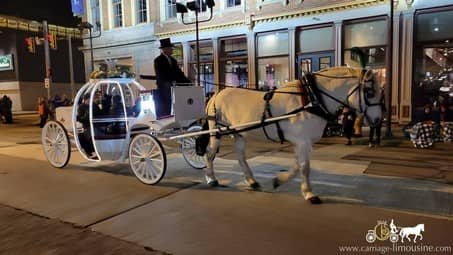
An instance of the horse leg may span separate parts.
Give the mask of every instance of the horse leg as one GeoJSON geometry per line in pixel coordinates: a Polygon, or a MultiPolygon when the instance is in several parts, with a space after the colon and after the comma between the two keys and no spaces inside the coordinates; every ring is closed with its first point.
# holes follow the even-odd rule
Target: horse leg
{"type": "Polygon", "coordinates": [[[209,144],[207,148],[206,155],[206,160],[207,164],[206,171],[206,175],[205,177],[208,185],[215,187],[219,185],[218,181],[215,176],[214,173],[213,161],[214,161],[216,154],[220,145],[220,139],[218,139],[214,136],[212,136],[211,135],[209,144]]]}
{"type": "Polygon", "coordinates": [[[314,195],[312,192],[312,190],[309,177],[310,175],[310,158],[312,147],[311,143],[307,142],[305,142],[298,145],[300,147],[299,152],[299,158],[298,162],[300,166],[301,170],[301,190],[302,194],[306,200],[310,201],[310,203],[314,204],[318,204],[322,203],[322,202],[319,197],[314,195]]]}
{"type": "Polygon", "coordinates": [[[235,136],[234,134],[234,147],[238,158],[239,164],[244,174],[245,178],[246,181],[253,190],[260,190],[261,186],[260,185],[255,179],[251,170],[246,160],[246,141],[244,137],[240,135],[236,134],[235,136]]]}

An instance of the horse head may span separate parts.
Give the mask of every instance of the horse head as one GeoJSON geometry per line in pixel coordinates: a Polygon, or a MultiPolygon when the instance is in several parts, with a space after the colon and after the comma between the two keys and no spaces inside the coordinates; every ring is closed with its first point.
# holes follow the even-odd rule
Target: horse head
{"type": "Polygon", "coordinates": [[[323,100],[328,111],[333,114],[342,106],[348,106],[351,108],[364,115],[364,118],[368,125],[376,125],[380,123],[382,119],[381,95],[382,93],[373,71],[372,70],[356,69],[345,67],[335,67],[331,68],[328,68],[314,74],[316,78],[316,82],[321,92],[323,100]]]}

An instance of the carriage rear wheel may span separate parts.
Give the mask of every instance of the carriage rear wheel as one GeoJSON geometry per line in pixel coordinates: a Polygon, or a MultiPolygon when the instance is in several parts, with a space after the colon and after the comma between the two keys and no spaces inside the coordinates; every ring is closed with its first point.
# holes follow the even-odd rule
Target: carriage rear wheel
{"type": "Polygon", "coordinates": [[[66,166],[70,159],[70,155],[71,151],[69,137],[66,130],[62,124],[56,121],[48,121],[45,125],[42,130],[42,145],[44,153],[47,159],[52,166],[58,168],[62,168],[66,166]]]}
{"type": "Polygon", "coordinates": [[[166,161],[166,155],[162,145],[155,137],[149,134],[139,134],[134,136],[130,143],[129,148],[129,161],[131,169],[137,178],[143,183],[152,185],[157,183],[165,176],[167,162],[166,161]]]}
{"type": "MultiPolygon", "coordinates": [[[[195,142],[195,137],[190,137],[186,138],[181,139],[181,150],[183,157],[188,164],[192,167],[196,169],[201,169],[206,168],[206,161],[204,157],[205,156],[201,156],[197,155],[196,151],[195,142]]],[[[198,125],[194,125],[194,126],[189,127],[187,131],[189,132],[193,132],[202,130],[202,127],[198,125]]]]}

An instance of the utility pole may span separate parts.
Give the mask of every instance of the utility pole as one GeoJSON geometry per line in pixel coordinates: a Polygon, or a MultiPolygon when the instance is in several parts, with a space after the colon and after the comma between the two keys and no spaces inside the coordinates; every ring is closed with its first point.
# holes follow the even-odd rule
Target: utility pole
{"type": "Polygon", "coordinates": [[[44,48],[45,58],[46,78],[49,79],[49,83],[47,87],[47,99],[50,100],[51,96],[51,86],[52,81],[51,76],[52,74],[51,69],[50,54],[48,36],[48,30],[47,21],[44,20],[42,23],[43,28],[44,48]]]}
{"type": "Polygon", "coordinates": [[[72,49],[72,40],[71,35],[68,35],[67,38],[68,42],[68,46],[69,52],[68,50],[69,62],[70,79],[71,93],[71,98],[75,98],[75,90],[74,85],[75,87],[74,76],[73,58],[72,49]]]}

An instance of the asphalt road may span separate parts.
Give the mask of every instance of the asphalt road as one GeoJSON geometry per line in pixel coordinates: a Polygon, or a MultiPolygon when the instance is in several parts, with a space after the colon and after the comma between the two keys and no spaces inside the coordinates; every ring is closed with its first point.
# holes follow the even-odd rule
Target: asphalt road
{"type": "Polygon", "coordinates": [[[383,220],[388,224],[392,218],[398,227],[412,227],[418,224],[424,224],[423,240],[409,245],[430,245],[442,248],[438,254],[449,254],[447,246],[452,244],[453,225],[452,218],[453,193],[451,185],[408,179],[363,175],[368,163],[341,159],[346,155],[365,149],[365,146],[317,145],[313,154],[312,177],[315,191],[320,194],[325,203],[319,206],[313,206],[303,201],[300,195],[298,178],[276,191],[272,189],[270,180],[276,174],[287,169],[291,162],[291,147],[253,143],[249,151],[250,164],[263,186],[263,192],[249,192],[231,150],[230,142],[226,141],[216,162],[217,174],[223,187],[213,189],[204,184],[203,171],[190,169],[179,154],[169,152],[169,169],[162,182],[154,186],[143,185],[129,172],[127,164],[88,164],[75,152],[66,169],[54,169],[46,161],[39,146],[40,136],[37,116],[18,116],[13,126],[0,125],[0,221],[4,227],[0,232],[0,254],[11,254],[214,254],[352,254],[352,248],[367,249],[380,249],[392,254],[402,254],[389,251],[393,246],[388,239],[369,244],[364,237],[383,220]]]}

